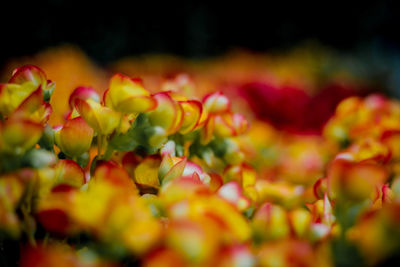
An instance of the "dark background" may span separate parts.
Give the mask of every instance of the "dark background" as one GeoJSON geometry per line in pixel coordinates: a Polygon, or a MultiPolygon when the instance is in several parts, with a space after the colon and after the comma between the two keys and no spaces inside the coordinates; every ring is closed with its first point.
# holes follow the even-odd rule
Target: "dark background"
{"type": "Polygon", "coordinates": [[[331,1],[310,2],[306,1],[265,1],[261,3],[247,1],[207,4],[190,2],[175,4],[165,1],[161,3],[154,1],[129,2],[109,1],[107,3],[65,0],[48,0],[24,2],[18,1],[2,4],[0,22],[2,45],[0,59],[1,64],[13,57],[33,54],[45,48],[61,44],[70,43],[78,45],[93,59],[100,64],[106,64],[121,57],[146,53],[169,53],[192,58],[206,57],[218,55],[230,49],[239,47],[255,51],[270,51],[286,49],[297,45],[307,40],[312,40],[340,51],[351,51],[364,47],[378,44],[384,49],[399,50],[400,45],[399,16],[399,8],[395,1],[331,1]]]}

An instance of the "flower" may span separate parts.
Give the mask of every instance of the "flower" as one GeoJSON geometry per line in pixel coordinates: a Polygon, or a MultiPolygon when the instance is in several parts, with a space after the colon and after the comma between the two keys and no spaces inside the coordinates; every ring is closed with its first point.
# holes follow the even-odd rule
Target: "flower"
{"type": "Polygon", "coordinates": [[[106,106],[123,113],[138,113],[147,112],[156,108],[157,104],[156,100],[152,97],[148,91],[144,88],[139,79],[132,79],[128,77],[121,74],[115,74],[111,79],[109,89],[105,92],[104,97],[104,101],[106,106]]]}
{"type": "Polygon", "coordinates": [[[157,103],[157,107],[153,111],[149,112],[149,118],[151,123],[156,126],[159,126],[164,129],[167,135],[170,135],[178,131],[181,126],[183,122],[183,118],[184,114],[183,111],[182,106],[172,98],[168,92],[160,92],[153,96],[157,103]]]}
{"type": "Polygon", "coordinates": [[[52,90],[54,90],[54,84],[50,81],[48,81],[44,72],[39,68],[35,66],[31,65],[24,65],[14,70],[12,76],[7,84],[0,84],[0,112],[4,117],[8,117],[27,97],[37,90],[43,91],[44,93],[51,94],[52,90]]]}
{"type": "Polygon", "coordinates": [[[4,124],[0,126],[0,150],[3,152],[20,155],[24,153],[35,145],[39,140],[42,135],[43,131],[43,125],[26,119],[8,119],[4,124]]]}
{"type": "Polygon", "coordinates": [[[93,129],[88,125],[82,117],[75,117],[77,118],[70,119],[62,126],[55,128],[55,141],[63,153],[71,157],[77,157],[88,151],[91,145],[94,133],[93,129]]]}
{"type": "Polygon", "coordinates": [[[79,113],[86,122],[93,128],[96,133],[103,135],[107,135],[112,133],[117,127],[120,121],[120,114],[113,110],[98,103],[91,99],[86,100],[76,99],[75,101],[75,105],[79,113]]]}

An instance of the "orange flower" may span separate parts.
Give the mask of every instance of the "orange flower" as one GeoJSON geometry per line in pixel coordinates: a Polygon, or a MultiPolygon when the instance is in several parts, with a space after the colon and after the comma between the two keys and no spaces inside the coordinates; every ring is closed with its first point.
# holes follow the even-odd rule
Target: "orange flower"
{"type": "Polygon", "coordinates": [[[354,162],[344,159],[339,158],[334,160],[328,170],[328,180],[329,196],[333,199],[346,199],[354,201],[360,201],[372,197],[376,187],[384,184],[388,178],[388,174],[385,168],[373,162],[354,162]]]}

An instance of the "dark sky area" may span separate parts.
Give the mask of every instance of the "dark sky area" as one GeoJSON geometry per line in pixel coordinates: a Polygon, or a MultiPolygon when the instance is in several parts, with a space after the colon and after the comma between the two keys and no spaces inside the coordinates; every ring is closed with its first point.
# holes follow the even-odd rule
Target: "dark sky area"
{"type": "Polygon", "coordinates": [[[0,63],[4,63],[8,58],[32,54],[45,48],[61,44],[72,43],[79,46],[98,63],[106,64],[120,57],[148,53],[170,53],[186,57],[205,57],[218,55],[230,49],[239,47],[256,51],[266,51],[290,48],[306,40],[313,40],[342,51],[347,51],[371,44],[377,43],[394,50],[400,49],[399,8],[395,1],[321,1],[317,2],[299,1],[259,1],[254,3],[247,1],[208,4],[190,2],[174,4],[169,1],[130,1],[129,4],[111,0],[105,3],[67,0],[26,1],[13,1],[3,5],[0,20],[2,41],[0,63]]]}

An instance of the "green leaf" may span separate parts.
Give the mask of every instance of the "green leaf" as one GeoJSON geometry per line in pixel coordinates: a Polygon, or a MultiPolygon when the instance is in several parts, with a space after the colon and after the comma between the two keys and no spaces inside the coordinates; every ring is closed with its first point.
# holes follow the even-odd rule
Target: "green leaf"
{"type": "Polygon", "coordinates": [[[127,134],[122,134],[114,135],[112,139],[110,140],[109,145],[110,146],[114,149],[120,151],[126,152],[127,151],[131,151],[135,149],[137,147],[138,143],[129,133],[125,133],[127,134]]]}
{"type": "Polygon", "coordinates": [[[51,97],[54,91],[56,85],[55,82],[51,82],[48,86],[46,90],[43,90],[43,100],[48,103],[49,102],[50,102],[51,97]]]}
{"type": "Polygon", "coordinates": [[[77,158],[76,161],[82,168],[85,168],[89,162],[90,158],[89,154],[90,153],[86,152],[84,153],[77,158]]]}
{"type": "Polygon", "coordinates": [[[53,153],[48,151],[44,149],[34,149],[29,151],[24,155],[24,156],[22,160],[25,164],[23,165],[27,165],[31,167],[39,169],[50,165],[56,162],[56,157],[53,153]]]}
{"type": "Polygon", "coordinates": [[[52,128],[48,125],[45,126],[44,131],[41,138],[38,143],[40,146],[42,148],[52,152],[54,151],[54,132],[52,128]]]}

